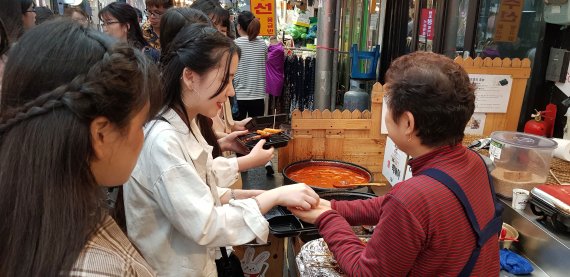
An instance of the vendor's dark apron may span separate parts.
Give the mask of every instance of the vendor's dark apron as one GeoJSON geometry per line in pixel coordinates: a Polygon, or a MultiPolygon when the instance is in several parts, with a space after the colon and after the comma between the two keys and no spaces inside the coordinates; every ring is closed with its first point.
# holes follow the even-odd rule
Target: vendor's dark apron
{"type": "MultiPolygon", "coordinates": [[[[488,177],[495,208],[495,215],[487,225],[482,229],[480,228],[473,210],[464,192],[454,179],[444,172],[438,169],[433,168],[429,168],[419,174],[428,176],[438,181],[443,184],[454,193],[462,205],[465,212],[471,224],[471,226],[476,235],[477,241],[476,246],[471,255],[467,263],[459,274],[458,276],[469,276],[474,268],[480,254],[481,249],[488,240],[492,238],[497,239],[499,233],[502,227],[502,220],[501,216],[503,209],[502,205],[497,201],[492,181],[488,172],[488,177]]],[[[492,240],[491,243],[499,243],[495,240],[492,240]]]]}

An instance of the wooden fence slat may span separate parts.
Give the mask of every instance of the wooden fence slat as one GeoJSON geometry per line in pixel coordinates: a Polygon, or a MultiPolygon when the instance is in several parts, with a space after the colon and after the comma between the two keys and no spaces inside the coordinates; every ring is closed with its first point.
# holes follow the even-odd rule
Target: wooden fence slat
{"type": "Polygon", "coordinates": [[[292,121],[292,129],[303,129],[307,130],[314,129],[363,129],[370,130],[372,126],[372,120],[353,119],[349,119],[337,120],[341,118],[342,113],[338,113],[339,117],[335,118],[327,119],[308,119],[296,120],[292,121]]]}
{"type": "Polygon", "coordinates": [[[304,110],[302,113],[302,118],[304,119],[308,119],[312,118],[312,114],[311,110],[304,110]]]}
{"type": "Polygon", "coordinates": [[[504,58],[502,62],[502,66],[503,68],[507,68],[511,67],[512,63],[511,59],[509,58],[504,58]]]}
{"type": "Polygon", "coordinates": [[[362,119],[371,119],[371,112],[369,110],[365,110],[362,114],[362,119]]]}
{"type": "Polygon", "coordinates": [[[512,67],[516,67],[517,68],[521,67],[522,63],[520,59],[519,58],[515,58],[513,59],[512,60],[512,67]]]}
{"type": "Polygon", "coordinates": [[[470,74],[478,74],[501,75],[511,75],[513,79],[528,78],[530,77],[530,72],[529,68],[505,68],[485,67],[473,67],[465,69],[470,74]]]}
{"type": "Polygon", "coordinates": [[[492,61],[492,66],[495,67],[502,67],[502,60],[499,58],[494,58],[492,61]]]}
{"type": "Polygon", "coordinates": [[[313,136],[312,147],[312,158],[324,158],[325,152],[325,150],[326,130],[312,130],[311,132],[313,136]]]}
{"type": "Polygon", "coordinates": [[[351,118],[354,119],[361,119],[362,117],[362,112],[358,110],[354,110],[351,114],[351,118]]]}
{"type": "Polygon", "coordinates": [[[302,160],[309,159],[312,157],[313,151],[312,153],[313,148],[312,145],[313,141],[313,137],[297,137],[292,140],[293,142],[294,149],[293,150],[293,157],[297,160],[302,160]]]}
{"type": "Polygon", "coordinates": [[[324,111],[323,109],[322,115],[321,113],[323,119],[328,119],[332,118],[332,114],[331,114],[330,110],[326,109],[324,111]]]}
{"type": "Polygon", "coordinates": [[[332,118],[335,119],[342,119],[342,112],[340,110],[336,109],[332,112],[332,118]]]}
{"type": "Polygon", "coordinates": [[[293,118],[291,119],[300,118],[301,118],[301,111],[297,109],[295,109],[292,113],[291,117],[293,118]]]}
{"type": "Polygon", "coordinates": [[[473,66],[475,67],[479,67],[483,66],[483,59],[480,57],[478,57],[474,59],[473,62],[473,66]]]}
{"type": "Polygon", "coordinates": [[[342,112],[342,119],[350,119],[352,118],[352,114],[350,110],[345,110],[343,111],[342,112]]]}
{"type": "Polygon", "coordinates": [[[522,60],[521,68],[522,67],[529,67],[529,68],[531,67],[531,63],[530,59],[526,58],[522,60]]]}
{"type": "Polygon", "coordinates": [[[474,65],[474,60],[470,57],[466,58],[468,59],[464,59],[463,64],[464,67],[473,67],[474,65]]]}
{"type": "Polygon", "coordinates": [[[454,62],[463,66],[464,62],[464,59],[460,56],[458,54],[458,56],[454,58],[454,62]]]}
{"type": "Polygon", "coordinates": [[[322,112],[318,109],[314,110],[313,110],[312,114],[312,118],[317,119],[323,118],[322,117],[322,112]]]}
{"type": "Polygon", "coordinates": [[[493,59],[489,58],[491,57],[486,57],[483,61],[483,65],[486,67],[492,67],[493,65],[493,59]]]}
{"type": "Polygon", "coordinates": [[[311,136],[312,132],[312,130],[295,129],[293,129],[293,131],[294,137],[301,136],[311,136]]]}
{"type": "Polygon", "coordinates": [[[371,94],[371,98],[373,99],[377,96],[375,95],[382,95],[384,91],[383,85],[378,82],[376,82],[373,86],[371,94]]]}

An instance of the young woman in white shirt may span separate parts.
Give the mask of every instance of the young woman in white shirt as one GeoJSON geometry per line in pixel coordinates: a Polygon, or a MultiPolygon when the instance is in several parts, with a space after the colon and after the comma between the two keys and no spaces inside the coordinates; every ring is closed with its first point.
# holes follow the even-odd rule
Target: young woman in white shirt
{"type": "MultiPolygon", "coordinates": [[[[247,155],[237,158],[214,158],[211,151],[213,147],[206,142],[195,122],[197,115],[212,117],[216,115],[228,97],[234,95],[232,82],[239,60],[239,48],[228,38],[208,25],[194,24],[181,30],[163,55],[162,71],[164,103],[163,110],[146,128],[145,143],[136,167],[125,189],[125,202],[128,234],[160,276],[217,276],[215,260],[221,258],[220,247],[245,244],[253,240],[266,242],[268,234],[268,223],[262,215],[276,205],[309,209],[318,204],[319,196],[305,184],[299,184],[280,187],[269,191],[253,190],[232,190],[225,188],[233,183],[240,171],[265,164],[273,155],[273,148],[266,150],[262,148],[264,141],[260,141],[247,155]]],[[[219,140],[221,150],[236,150],[234,137],[241,132],[235,132],[219,140]]]]}

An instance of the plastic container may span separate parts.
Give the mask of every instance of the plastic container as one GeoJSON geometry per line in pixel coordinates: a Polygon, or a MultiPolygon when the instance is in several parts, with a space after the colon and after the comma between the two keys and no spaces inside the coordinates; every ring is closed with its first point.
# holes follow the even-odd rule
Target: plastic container
{"type": "Polygon", "coordinates": [[[547,179],[554,150],[558,145],[554,140],[543,137],[518,132],[500,131],[491,133],[492,142],[489,149],[490,157],[493,161],[495,165],[495,169],[491,173],[496,193],[505,198],[510,199],[512,198],[513,189],[520,189],[531,190],[537,185],[545,183],[547,179]]]}

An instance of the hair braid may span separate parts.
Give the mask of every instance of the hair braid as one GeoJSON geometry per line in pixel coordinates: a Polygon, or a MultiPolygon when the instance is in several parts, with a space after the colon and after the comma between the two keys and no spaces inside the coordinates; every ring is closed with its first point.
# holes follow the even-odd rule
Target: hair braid
{"type": "Polygon", "coordinates": [[[73,91],[79,91],[84,77],[77,77],[68,85],[61,86],[50,92],[41,95],[35,99],[26,103],[23,106],[10,110],[4,114],[0,120],[0,135],[4,134],[14,126],[24,121],[50,112],[55,110],[72,104],[69,100],[65,100],[66,96],[73,94],[73,91]]]}

